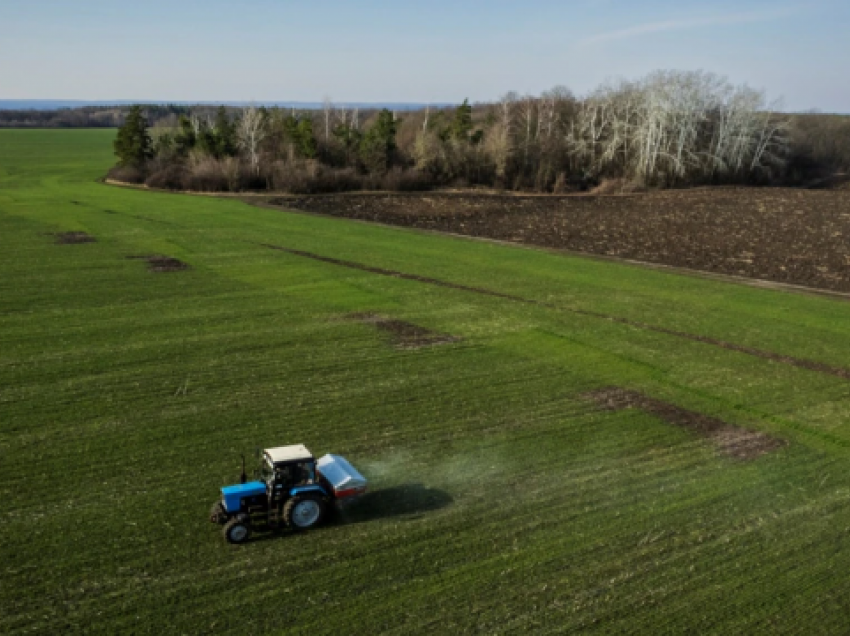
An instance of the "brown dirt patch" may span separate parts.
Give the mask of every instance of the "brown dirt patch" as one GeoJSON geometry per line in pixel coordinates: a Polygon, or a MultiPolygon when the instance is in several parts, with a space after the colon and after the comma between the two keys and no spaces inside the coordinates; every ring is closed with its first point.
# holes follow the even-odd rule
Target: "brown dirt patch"
{"type": "Polygon", "coordinates": [[[56,244],[64,245],[75,244],[93,243],[97,241],[93,236],[81,231],[75,231],[71,232],[57,233],[53,234],[56,244]]]}
{"type": "Polygon", "coordinates": [[[617,196],[526,196],[468,193],[344,194],[272,199],[273,205],[329,215],[610,256],[691,269],[850,293],[850,196],[846,190],[830,189],[822,190],[714,187],[617,196]]]}
{"type": "Polygon", "coordinates": [[[752,460],[786,445],[785,441],[773,437],[764,433],[734,426],[720,420],[678,407],[669,403],[646,396],[638,392],[616,387],[608,387],[585,394],[584,398],[596,402],[602,409],[615,411],[633,408],[637,408],[653,415],[672,425],[689,430],[700,436],[710,440],[716,447],[720,454],[744,461],[752,460]]]}
{"type": "Polygon", "coordinates": [[[346,316],[347,319],[374,325],[380,331],[388,334],[396,347],[402,349],[415,349],[457,342],[460,338],[452,335],[439,333],[418,325],[401,320],[386,318],[376,314],[368,313],[354,313],[346,316]]]}
{"type": "Polygon", "coordinates": [[[126,259],[145,260],[148,264],[148,270],[152,272],[159,273],[182,271],[189,269],[189,265],[175,258],[159,255],[128,255],[126,259]]]}

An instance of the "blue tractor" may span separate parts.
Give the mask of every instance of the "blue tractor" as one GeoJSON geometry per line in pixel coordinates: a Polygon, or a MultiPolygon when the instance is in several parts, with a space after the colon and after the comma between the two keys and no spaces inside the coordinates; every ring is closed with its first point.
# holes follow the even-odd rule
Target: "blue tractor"
{"type": "Polygon", "coordinates": [[[258,479],[248,482],[243,462],[241,483],[221,488],[221,500],[214,503],[209,520],[223,526],[224,537],[229,543],[238,544],[246,542],[254,529],[276,530],[286,527],[296,531],[306,530],[319,525],[333,508],[347,505],[366,492],[367,481],[344,457],[328,454],[317,460],[304,445],[292,445],[263,450],[258,479]]]}

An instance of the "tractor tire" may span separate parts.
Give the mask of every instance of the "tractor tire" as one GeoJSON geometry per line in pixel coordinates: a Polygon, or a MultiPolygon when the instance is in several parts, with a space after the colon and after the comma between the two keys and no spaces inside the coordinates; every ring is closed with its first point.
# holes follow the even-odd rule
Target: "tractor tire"
{"type": "Polygon", "coordinates": [[[236,517],[227,522],[223,529],[223,533],[226,540],[232,544],[240,544],[249,540],[251,535],[251,527],[248,521],[240,517],[236,517]]]}
{"type": "Polygon", "coordinates": [[[283,510],[283,519],[287,526],[296,531],[303,531],[317,526],[324,520],[327,508],[326,502],[321,496],[311,493],[298,495],[288,500],[285,504],[283,510]]]}

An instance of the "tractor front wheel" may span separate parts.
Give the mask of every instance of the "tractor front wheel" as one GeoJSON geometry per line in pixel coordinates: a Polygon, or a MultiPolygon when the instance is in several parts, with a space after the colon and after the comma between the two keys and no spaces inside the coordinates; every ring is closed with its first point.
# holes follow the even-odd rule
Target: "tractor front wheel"
{"type": "Polygon", "coordinates": [[[285,503],[283,510],[283,518],[286,524],[294,530],[306,530],[319,525],[324,518],[326,510],[326,504],[323,498],[317,495],[309,494],[297,495],[285,503]]]}
{"type": "Polygon", "coordinates": [[[223,531],[224,536],[227,541],[232,544],[240,544],[245,542],[251,537],[251,528],[247,520],[237,517],[225,523],[223,531]]]}

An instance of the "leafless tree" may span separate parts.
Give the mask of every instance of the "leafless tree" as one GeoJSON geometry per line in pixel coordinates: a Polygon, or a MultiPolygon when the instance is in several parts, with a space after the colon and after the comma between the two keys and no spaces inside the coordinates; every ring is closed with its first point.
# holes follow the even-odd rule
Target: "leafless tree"
{"type": "Polygon", "coordinates": [[[593,173],[616,172],[643,182],[708,178],[714,175],[741,178],[763,167],[765,162],[778,163],[783,152],[786,122],[773,114],[777,108],[766,105],[763,93],[747,87],[734,87],[723,78],[702,72],[657,72],[640,81],[605,85],[583,100],[565,136],[572,156],[593,173]]]}
{"type": "Polygon", "coordinates": [[[496,174],[499,179],[504,179],[507,175],[508,165],[514,150],[514,124],[516,113],[516,105],[519,99],[518,94],[512,91],[502,96],[496,106],[497,115],[495,124],[485,138],[485,150],[495,165],[496,174]]]}
{"type": "Polygon", "coordinates": [[[331,132],[331,119],[333,114],[334,108],[333,102],[329,96],[325,96],[323,103],[324,130],[325,140],[327,142],[329,141],[331,132]]]}
{"type": "Polygon", "coordinates": [[[201,119],[195,114],[191,114],[189,118],[190,124],[192,128],[193,132],[196,136],[200,134],[201,129],[202,125],[201,119]]]}
{"type": "Polygon", "coordinates": [[[237,132],[238,145],[243,151],[247,153],[254,171],[259,174],[259,153],[260,145],[266,137],[267,133],[263,116],[261,111],[252,105],[243,109],[242,115],[238,123],[237,132]]]}

